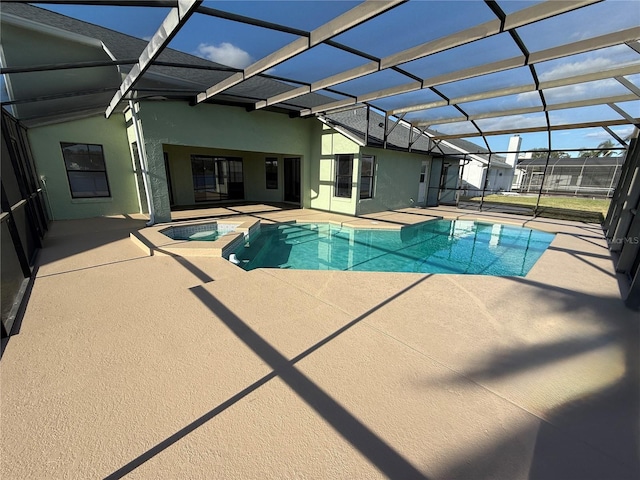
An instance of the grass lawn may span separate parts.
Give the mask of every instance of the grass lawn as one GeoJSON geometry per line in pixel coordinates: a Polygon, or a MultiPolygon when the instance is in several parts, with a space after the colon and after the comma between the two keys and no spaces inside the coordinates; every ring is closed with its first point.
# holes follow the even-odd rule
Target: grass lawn
{"type": "MultiPolygon", "coordinates": [[[[575,197],[547,196],[540,197],[540,204],[539,215],[545,217],[594,222],[601,223],[606,216],[610,203],[610,199],[599,199],[575,197]]],[[[487,203],[509,205],[518,205],[532,208],[536,206],[537,196],[486,195],[484,201],[487,203]]],[[[464,197],[464,201],[480,202],[481,197],[464,197]]]]}

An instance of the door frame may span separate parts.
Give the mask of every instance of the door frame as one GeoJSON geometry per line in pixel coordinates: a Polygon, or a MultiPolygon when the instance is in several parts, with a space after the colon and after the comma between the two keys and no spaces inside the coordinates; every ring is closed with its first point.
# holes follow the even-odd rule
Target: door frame
{"type": "Polygon", "coordinates": [[[284,201],[301,205],[301,165],[302,167],[301,157],[284,157],[284,171],[283,194],[284,201]]]}

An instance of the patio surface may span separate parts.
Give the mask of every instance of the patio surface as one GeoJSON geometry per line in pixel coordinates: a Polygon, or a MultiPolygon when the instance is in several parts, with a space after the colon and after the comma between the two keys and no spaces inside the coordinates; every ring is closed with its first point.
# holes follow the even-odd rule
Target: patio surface
{"type": "MultiPolygon", "coordinates": [[[[526,277],[503,277],[320,271],[260,270],[245,272],[221,258],[148,256],[129,239],[129,233],[145,227],[141,216],[53,222],[39,257],[37,276],[20,330],[4,346],[0,368],[2,444],[0,478],[5,479],[303,479],[470,479],[618,480],[639,478],[638,452],[639,404],[639,314],[625,308],[601,228],[595,225],[485,213],[484,218],[558,232],[554,242],[526,277]]],[[[230,215],[270,221],[331,219],[371,226],[372,222],[413,223],[433,218],[475,218],[476,214],[447,207],[386,212],[357,219],[313,211],[255,205],[175,213],[175,218],[230,215]]]]}

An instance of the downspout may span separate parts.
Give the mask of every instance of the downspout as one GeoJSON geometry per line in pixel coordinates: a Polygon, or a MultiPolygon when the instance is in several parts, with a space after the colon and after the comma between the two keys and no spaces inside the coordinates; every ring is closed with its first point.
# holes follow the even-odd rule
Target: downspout
{"type": "Polygon", "coordinates": [[[485,178],[483,184],[482,195],[479,210],[482,211],[486,189],[489,182],[489,175],[491,163],[492,156],[492,152],[490,152],[489,155],[488,162],[486,167],[486,173],[485,178]]]}
{"type": "Polygon", "coordinates": [[[135,103],[131,100],[128,101],[132,116],[136,140],[140,157],[141,172],[142,174],[149,214],[149,222],[145,225],[150,226],[155,225],[155,213],[153,203],[151,196],[150,181],[148,169],[148,165],[145,145],[140,127],[135,103]]]}

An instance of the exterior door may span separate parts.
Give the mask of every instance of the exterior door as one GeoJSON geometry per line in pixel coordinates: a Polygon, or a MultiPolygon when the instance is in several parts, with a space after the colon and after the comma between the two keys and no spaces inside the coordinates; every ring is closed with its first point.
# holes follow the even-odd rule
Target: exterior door
{"type": "Polygon", "coordinates": [[[169,191],[170,206],[174,206],[175,204],[172,185],[170,165],[169,163],[168,154],[165,152],[163,152],[164,156],[164,162],[166,174],[168,193],[169,191]]]}
{"type": "Polygon", "coordinates": [[[419,180],[419,190],[417,202],[418,205],[425,205],[426,201],[426,195],[427,179],[426,177],[428,161],[424,160],[422,162],[420,175],[419,180]]]}
{"type": "Polygon", "coordinates": [[[459,164],[455,163],[446,162],[443,164],[440,183],[440,187],[439,204],[456,204],[459,172],[459,164]]]}
{"type": "Polygon", "coordinates": [[[228,189],[227,191],[228,199],[244,199],[243,167],[242,159],[236,158],[230,158],[227,163],[228,173],[228,189]]]}
{"type": "Polygon", "coordinates": [[[284,200],[287,202],[291,202],[300,203],[300,158],[284,158],[284,200]]]}

